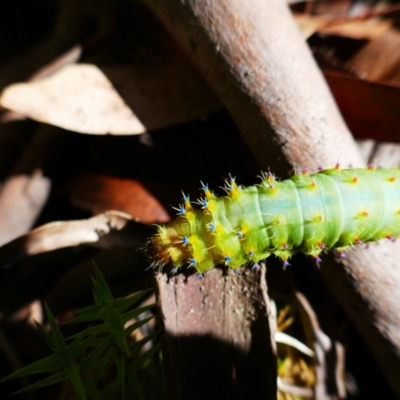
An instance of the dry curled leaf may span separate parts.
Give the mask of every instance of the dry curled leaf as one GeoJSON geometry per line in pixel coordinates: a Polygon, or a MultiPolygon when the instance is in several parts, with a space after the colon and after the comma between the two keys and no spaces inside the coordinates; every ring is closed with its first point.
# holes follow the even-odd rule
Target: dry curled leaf
{"type": "Polygon", "coordinates": [[[139,242],[141,245],[143,240],[143,235],[149,234],[147,228],[132,221],[131,216],[125,213],[112,210],[88,219],[69,221],[60,221],[49,223],[39,227],[24,235],[8,243],[0,248],[0,254],[1,266],[7,265],[25,257],[55,250],[67,247],[71,247],[81,245],[89,245],[104,249],[108,249],[126,247],[136,248],[139,242]]]}
{"type": "Polygon", "coordinates": [[[193,120],[204,116],[221,108],[221,104],[214,94],[190,63],[177,51],[171,54],[160,55],[149,62],[140,64],[108,66],[101,69],[95,65],[83,64],[68,65],[51,75],[35,81],[10,85],[3,92],[0,98],[0,105],[8,109],[38,121],[58,126],[65,129],[82,133],[126,135],[135,134],[193,120]]]}
{"type": "Polygon", "coordinates": [[[365,39],[372,40],[378,38],[384,34],[390,29],[392,25],[390,21],[386,20],[382,20],[377,18],[373,18],[371,19],[353,19],[344,20],[340,22],[329,24],[323,27],[319,31],[320,33],[341,36],[346,37],[354,39],[365,39]]]}
{"type": "Polygon", "coordinates": [[[384,20],[377,18],[334,18],[328,15],[318,16],[320,15],[296,14],[294,16],[297,23],[304,38],[307,39],[317,32],[327,35],[335,35],[355,39],[365,39],[372,40],[381,36],[392,27],[392,22],[388,20],[384,20]]]}
{"type": "Polygon", "coordinates": [[[323,27],[329,23],[329,20],[320,17],[307,14],[294,14],[294,18],[297,23],[302,35],[304,39],[307,39],[317,32],[323,27]]]}
{"type": "Polygon", "coordinates": [[[21,174],[11,176],[4,182],[0,196],[0,218],[1,222],[0,231],[0,246],[27,232],[32,226],[38,217],[44,206],[50,193],[51,187],[51,180],[47,177],[42,175],[42,171],[36,170],[31,175],[21,174]]]}
{"type": "Polygon", "coordinates": [[[99,134],[123,134],[142,133],[146,129],[124,102],[107,78],[97,66],[80,64],[66,66],[54,74],[43,79],[27,83],[14,84],[7,87],[3,92],[0,98],[0,104],[4,107],[25,115],[35,120],[55,125],[65,129],[84,133],[99,134]]]}
{"type": "Polygon", "coordinates": [[[354,56],[348,63],[348,68],[358,76],[363,79],[386,82],[400,83],[400,35],[399,31],[393,29],[388,31],[384,34],[368,43],[358,52],[354,56]]]}
{"type": "Polygon", "coordinates": [[[400,110],[400,87],[396,86],[362,80],[347,74],[334,71],[325,70],[324,73],[326,79],[342,113],[350,129],[354,135],[360,138],[372,138],[380,141],[395,142],[399,142],[400,110]]]}
{"type": "Polygon", "coordinates": [[[144,223],[167,222],[171,219],[168,214],[162,206],[140,182],[132,179],[114,177],[88,173],[76,176],[70,183],[67,189],[71,197],[72,203],[79,208],[89,210],[95,214],[111,209],[122,211],[131,215],[135,220],[139,220],[144,223]]]}
{"type": "MultiPolygon", "coordinates": [[[[73,64],[77,62],[81,56],[82,50],[81,46],[75,45],[69,50],[63,54],[57,57],[49,63],[45,65],[28,78],[26,82],[31,82],[42,79],[54,73],[63,67],[67,65],[73,64]]],[[[6,111],[0,114],[0,122],[5,123],[13,121],[26,119],[26,116],[17,112],[13,111],[6,111]]]]}

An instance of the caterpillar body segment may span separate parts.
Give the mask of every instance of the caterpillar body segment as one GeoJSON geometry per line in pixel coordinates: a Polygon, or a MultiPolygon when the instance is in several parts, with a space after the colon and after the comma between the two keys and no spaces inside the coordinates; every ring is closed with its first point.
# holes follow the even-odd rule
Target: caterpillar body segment
{"type": "Polygon", "coordinates": [[[159,227],[158,232],[151,240],[152,253],[154,257],[154,264],[163,265],[170,263],[176,268],[187,264],[201,273],[219,264],[224,264],[235,270],[244,264],[251,263],[256,266],[259,261],[273,254],[281,258],[284,266],[288,266],[290,257],[298,252],[313,256],[318,264],[320,253],[335,248],[342,256],[345,249],[352,245],[371,242],[384,238],[392,239],[400,235],[400,169],[376,169],[369,167],[365,169],[340,169],[336,167],[310,175],[305,171],[283,181],[277,181],[271,173],[264,174],[261,183],[255,186],[239,187],[233,178],[226,185],[227,196],[217,197],[203,184],[204,198],[199,200],[200,208],[194,208],[185,197],[185,205],[179,207],[179,216],[166,226],[159,227]]]}

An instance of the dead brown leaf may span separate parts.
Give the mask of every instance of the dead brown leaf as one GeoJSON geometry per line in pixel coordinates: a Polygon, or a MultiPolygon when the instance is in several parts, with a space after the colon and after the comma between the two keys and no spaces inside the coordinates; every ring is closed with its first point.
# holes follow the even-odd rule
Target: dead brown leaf
{"type": "Polygon", "coordinates": [[[41,170],[36,170],[30,175],[22,174],[11,176],[4,182],[0,196],[0,219],[1,223],[0,232],[0,246],[29,231],[41,212],[48,198],[51,188],[51,180],[47,177],[43,176],[41,170]]]}
{"type": "Polygon", "coordinates": [[[7,265],[25,257],[30,256],[63,248],[84,245],[89,245],[104,249],[123,248],[129,247],[136,248],[139,242],[142,243],[143,237],[139,241],[134,233],[145,229],[133,221],[130,215],[122,212],[112,210],[85,220],[66,221],[54,222],[38,227],[27,234],[16,239],[8,243],[0,248],[0,254],[1,266],[7,265]]]}
{"type": "Polygon", "coordinates": [[[351,19],[325,25],[319,31],[320,33],[341,36],[356,39],[365,39],[372,40],[380,37],[392,27],[391,21],[374,18],[369,19],[351,19]]]}
{"type": "Polygon", "coordinates": [[[80,64],[66,66],[54,74],[43,79],[27,83],[14,84],[7,87],[3,92],[0,98],[0,105],[38,121],[47,123],[61,127],[65,129],[83,133],[100,134],[135,134],[144,132],[145,128],[125,103],[114,88],[111,83],[97,66],[80,64]]]}
{"type": "Polygon", "coordinates": [[[68,191],[71,197],[72,203],[79,208],[89,210],[94,214],[100,213],[110,209],[122,211],[131,215],[131,217],[144,223],[167,222],[171,219],[168,214],[159,202],[145,189],[141,183],[135,180],[102,175],[90,174],[80,174],[73,179],[68,186],[68,191]]]}
{"type": "MultiPolygon", "coordinates": [[[[27,82],[31,82],[42,79],[54,73],[63,67],[77,62],[81,56],[82,50],[81,46],[75,45],[69,50],[60,56],[56,58],[51,62],[47,64],[34,73],[30,78],[28,78],[27,82]]],[[[0,115],[0,122],[5,123],[13,121],[26,119],[25,115],[18,113],[14,111],[6,111],[0,115]]]]}
{"type": "Polygon", "coordinates": [[[128,135],[141,133],[200,118],[221,108],[221,104],[212,91],[189,62],[175,50],[173,54],[161,55],[149,63],[140,63],[133,65],[117,65],[100,68],[94,65],[84,64],[68,65],[43,78],[30,82],[10,85],[1,94],[0,105],[8,109],[38,121],[47,123],[80,133],[128,135]]]}
{"type": "Polygon", "coordinates": [[[296,21],[304,39],[307,39],[317,32],[329,23],[330,21],[329,19],[311,15],[307,14],[294,14],[295,21],[296,21]]]}
{"type": "Polygon", "coordinates": [[[377,83],[359,79],[348,74],[335,71],[325,70],[324,73],[326,79],[342,113],[350,129],[356,137],[375,139],[379,141],[395,142],[399,142],[400,138],[399,134],[400,118],[400,87],[392,85],[377,83]]]}
{"type": "Polygon", "coordinates": [[[376,38],[366,45],[358,52],[354,56],[348,63],[348,67],[350,71],[355,73],[360,78],[373,81],[390,82],[395,82],[400,83],[400,31],[392,29],[387,31],[382,35],[376,38]]]}
{"type": "Polygon", "coordinates": [[[377,18],[371,18],[367,19],[363,18],[336,18],[323,15],[295,14],[294,16],[305,39],[307,39],[317,32],[328,35],[334,35],[346,37],[354,39],[367,39],[371,40],[379,37],[391,28],[392,24],[390,20],[384,20],[377,18]]]}

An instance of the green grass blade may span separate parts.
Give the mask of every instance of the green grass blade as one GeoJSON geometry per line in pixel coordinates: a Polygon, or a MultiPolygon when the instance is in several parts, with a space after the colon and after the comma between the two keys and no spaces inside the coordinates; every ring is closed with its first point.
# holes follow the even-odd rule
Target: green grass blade
{"type": "Polygon", "coordinates": [[[139,315],[153,308],[153,305],[148,305],[135,309],[134,309],[124,314],[122,317],[123,322],[125,323],[130,320],[137,317],[139,315]]]}
{"type": "Polygon", "coordinates": [[[80,375],[79,371],[76,365],[72,360],[68,360],[68,361],[65,365],[65,373],[73,388],[76,395],[78,399],[82,400],[86,400],[87,398],[82,381],[80,375]]]}
{"type": "MultiPolygon", "coordinates": [[[[114,307],[123,312],[134,305],[140,301],[154,289],[148,289],[135,294],[135,295],[123,298],[115,299],[113,303],[114,307]]],[[[155,306],[154,304],[153,307],[155,306]]]]}
{"type": "Polygon", "coordinates": [[[126,371],[126,358],[125,356],[121,354],[117,354],[116,359],[117,373],[117,377],[118,385],[121,391],[121,395],[122,399],[125,399],[126,371]]]}
{"type": "Polygon", "coordinates": [[[46,359],[39,360],[29,365],[24,367],[1,379],[0,383],[2,383],[9,380],[18,378],[30,375],[53,372],[56,370],[59,357],[55,355],[50,356],[45,358],[46,359]]]}
{"type": "Polygon", "coordinates": [[[97,267],[95,266],[94,270],[95,274],[95,278],[92,278],[93,284],[93,294],[96,304],[105,305],[111,303],[114,299],[107,283],[103,275],[97,267]]]}
{"type": "Polygon", "coordinates": [[[51,335],[53,346],[53,351],[56,353],[64,353],[66,348],[66,345],[60,329],[52,313],[47,304],[45,304],[46,315],[48,319],[51,329],[51,335]]]}
{"type": "Polygon", "coordinates": [[[129,335],[134,331],[143,325],[144,325],[152,319],[155,318],[152,316],[136,322],[126,328],[125,329],[125,334],[128,335],[129,335]]]}
{"type": "Polygon", "coordinates": [[[49,386],[53,385],[57,383],[65,381],[66,377],[65,373],[64,372],[60,372],[51,376],[40,381],[27,386],[22,389],[21,389],[16,392],[13,393],[15,394],[19,394],[25,392],[30,391],[49,386]]]}

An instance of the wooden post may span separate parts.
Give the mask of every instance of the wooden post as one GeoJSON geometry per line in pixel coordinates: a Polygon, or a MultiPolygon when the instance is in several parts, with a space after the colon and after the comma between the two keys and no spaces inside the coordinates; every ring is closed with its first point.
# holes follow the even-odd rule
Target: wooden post
{"type": "Polygon", "coordinates": [[[167,274],[158,273],[157,278],[158,294],[161,325],[164,329],[163,346],[167,385],[171,399],[248,399],[251,394],[251,399],[276,399],[277,370],[274,335],[274,320],[271,315],[265,278],[266,269],[264,264],[259,270],[243,269],[240,275],[217,268],[212,269],[202,280],[194,274],[189,276],[181,274],[168,278],[167,274]]]}

